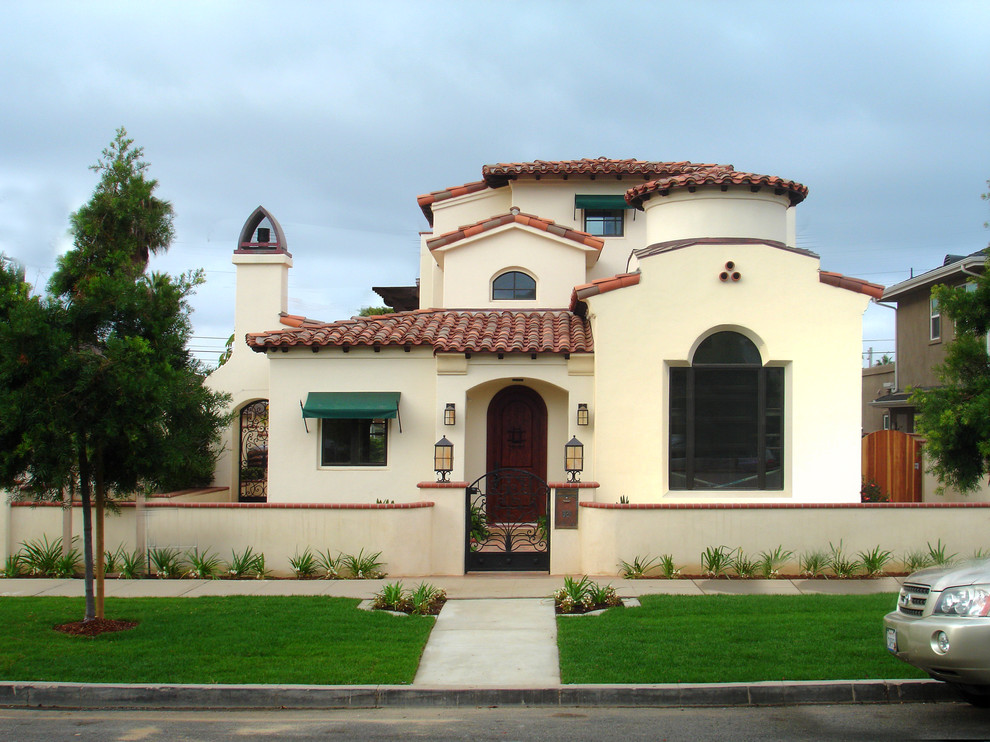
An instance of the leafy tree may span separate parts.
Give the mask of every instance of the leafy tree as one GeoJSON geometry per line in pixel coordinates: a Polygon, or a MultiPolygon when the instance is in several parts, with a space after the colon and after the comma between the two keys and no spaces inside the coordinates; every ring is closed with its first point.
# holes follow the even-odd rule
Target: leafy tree
{"type": "Polygon", "coordinates": [[[204,372],[186,349],[191,332],[188,297],[203,280],[201,271],[175,277],[146,271],[149,256],[167,249],[172,237],[172,207],[153,195],[158,182],[147,178],[141,152],[122,128],[93,169],[101,176],[92,198],[70,218],[75,249],[62,256],[48,286],[48,297],[31,296],[30,287],[8,266],[0,279],[0,320],[7,324],[0,332],[0,445],[0,486],[15,486],[35,498],[57,499],[66,488],[78,487],[83,507],[87,605],[85,619],[103,616],[103,518],[108,499],[147,488],[176,489],[210,481],[227,399],[203,386],[204,372]]]}
{"type": "MultiPolygon", "coordinates": [[[[928,390],[915,390],[911,399],[917,406],[917,430],[926,440],[925,447],[932,464],[932,470],[944,484],[953,486],[964,492],[973,491],[990,473],[990,360],[987,349],[990,326],[990,257],[982,275],[959,287],[936,286],[932,292],[942,312],[953,320],[956,337],[947,349],[945,361],[937,369],[941,386],[928,390]]],[[[984,252],[990,254],[990,246],[984,252]]]]}
{"type": "Polygon", "coordinates": [[[357,316],[363,317],[384,315],[393,313],[395,312],[394,308],[383,306],[374,307],[370,306],[361,307],[361,308],[357,316]]]}

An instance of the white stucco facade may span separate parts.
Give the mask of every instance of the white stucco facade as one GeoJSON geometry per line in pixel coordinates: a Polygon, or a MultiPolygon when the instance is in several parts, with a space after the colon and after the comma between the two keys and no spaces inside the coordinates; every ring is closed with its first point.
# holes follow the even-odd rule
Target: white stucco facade
{"type": "MultiPolygon", "coordinates": [[[[800,184],[720,166],[607,160],[486,166],[483,181],[418,197],[433,230],[422,232],[418,308],[383,316],[326,322],[286,315],[286,276],[291,264],[280,229],[277,249],[253,247],[258,211],[249,220],[234,258],[239,280],[235,351],[230,360],[210,377],[212,386],[231,392],[234,417],[216,477],[234,503],[242,496],[237,479],[259,456],[250,463],[240,445],[238,410],[255,400],[267,400],[267,501],[270,505],[412,503],[430,500],[430,534],[432,570],[438,573],[464,571],[465,529],[464,487],[528,445],[526,464],[554,489],[565,489],[564,444],[576,437],[585,447],[580,502],[648,504],[721,503],[753,504],[858,503],[861,315],[878,286],[820,271],[818,256],[794,247],[794,210],[807,191],[800,184]],[[688,368],[702,342],[719,332],[740,334],[759,352],[752,369],[783,368],[782,432],[773,454],[757,449],[754,471],[780,470],[778,483],[761,489],[751,476],[734,475],[744,489],[695,477],[687,488],[671,484],[671,368],[688,368]],[[399,394],[397,414],[381,421],[388,433],[380,459],[328,464],[323,461],[326,418],[303,416],[311,394],[399,394]],[[433,447],[443,437],[453,445],[452,487],[434,488],[433,447]],[[520,276],[518,293],[497,294],[494,281],[508,274],[520,276]],[[519,405],[532,407],[521,432],[514,427],[519,405]],[[577,424],[579,404],[589,411],[588,424],[577,424]],[[510,441],[499,443],[503,412],[510,441]],[[453,405],[454,424],[443,421],[447,406],[453,405]]],[[[597,537],[578,528],[553,529],[552,570],[579,571],[597,537]]],[[[545,515],[554,524],[557,502],[552,497],[545,515]]],[[[707,464],[688,446],[693,468],[707,464]]]]}

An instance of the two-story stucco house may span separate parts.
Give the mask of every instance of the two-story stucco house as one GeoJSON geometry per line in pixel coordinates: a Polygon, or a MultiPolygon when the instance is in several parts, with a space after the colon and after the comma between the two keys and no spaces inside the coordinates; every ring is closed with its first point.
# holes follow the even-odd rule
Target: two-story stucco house
{"type": "MultiPolygon", "coordinates": [[[[882,301],[896,304],[896,365],[891,388],[868,402],[869,406],[882,412],[883,427],[915,436],[915,407],[911,400],[912,390],[930,388],[939,384],[937,369],[945,360],[947,347],[955,338],[953,323],[943,316],[936,301],[932,296],[932,290],[936,285],[962,286],[984,271],[987,256],[985,252],[979,251],[968,255],[946,255],[942,265],[887,288],[883,293],[882,301]]],[[[990,501],[990,487],[985,486],[975,493],[964,496],[951,488],[944,488],[926,469],[921,446],[918,467],[925,473],[920,488],[924,501],[990,501]]]]}
{"type": "Polygon", "coordinates": [[[479,181],[428,193],[417,199],[430,229],[422,233],[419,285],[377,290],[403,312],[326,322],[287,314],[287,271],[293,266],[284,232],[274,217],[261,207],[247,220],[234,253],[237,276],[236,344],[231,359],[211,376],[211,384],[232,393],[235,418],[215,479],[242,502],[326,504],[430,503],[421,525],[433,534],[428,570],[438,574],[489,568],[581,569],[582,553],[598,547],[580,532],[577,503],[857,503],[860,483],[860,357],[862,312],[883,287],[820,269],[818,256],[795,246],[795,210],[808,194],[805,186],[783,178],[739,172],[726,165],[603,159],[485,165],[479,181]],[[554,553],[537,557],[488,557],[495,552],[543,553],[551,540],[554,553]]]}

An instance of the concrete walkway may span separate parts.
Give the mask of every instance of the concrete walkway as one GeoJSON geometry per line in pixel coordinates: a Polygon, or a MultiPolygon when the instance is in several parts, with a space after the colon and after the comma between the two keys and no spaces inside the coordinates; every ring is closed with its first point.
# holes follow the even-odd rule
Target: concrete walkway
{"type": "Polygon", "coordinates": [[[554,607],[552,599],[463,599],[448,601],[439,616],[426,646],[413,685],[438,688],[451,687],[497,687],[534,688],[559,686],[560,680],[554,607]]]}

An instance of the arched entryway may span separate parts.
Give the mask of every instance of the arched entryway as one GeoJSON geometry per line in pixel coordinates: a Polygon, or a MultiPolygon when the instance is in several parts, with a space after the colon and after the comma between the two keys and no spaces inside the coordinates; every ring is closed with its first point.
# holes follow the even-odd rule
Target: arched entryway
{"type": "Polygon", "coordinates": [[[269,416],[269,400],[259,400],[242,407],[239,418],[239,435],[238,502],[267,502],[268,444],[269,416]]]}
{"type": "Polygon", "coordinates": [[[467,488],[466,513],[467,549],[465,563],[466,571],[505,570],[549,571],[549,488],[546,483],[547,407],[542,397],[529,387],[515,385],[501,390],[492,399],[487,410],[487,472],[467,488]]]}
{"type": "MultiPolygon", "coordinates": [[[[524,471],[543,481],[547,478],[547,407],[541,396],[534,390],[525,386],[515,385],[504,388],[494,396],[488,407],[487,440],[487,462],[486,471],[491,472],[499,469],[510,468],[524,471]]],[[[547,515],[544,504],[537,516],[547,515]]],[[[497,512],[496,517],[503,516],[497,512]]]]}

